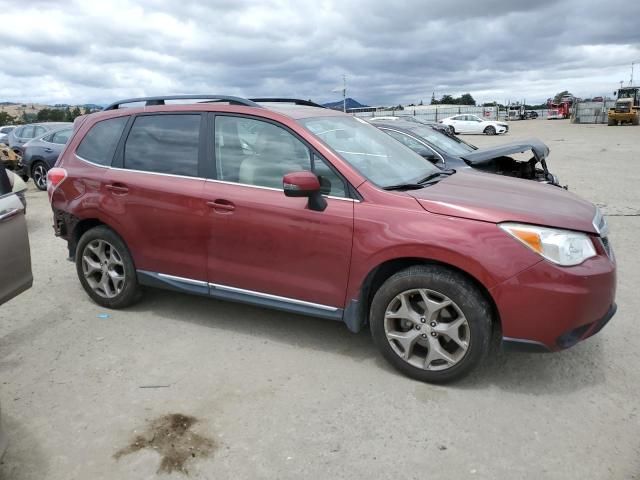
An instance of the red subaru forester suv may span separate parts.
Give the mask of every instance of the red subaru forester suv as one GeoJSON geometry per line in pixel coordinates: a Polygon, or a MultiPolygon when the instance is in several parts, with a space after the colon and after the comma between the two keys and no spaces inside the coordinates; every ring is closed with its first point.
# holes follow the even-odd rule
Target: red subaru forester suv
{"type": "Polygon", "coordinates": [[[391,137],[360,119],[299,100],[190,95],[125,100],[76,121],[74,134],[47,178],[56,234],[66,240],[82,286],[93,300],[106,308],[126,308],[138,299],[141,286],[159,287],[341,321],[355,333],[368,324],[375,342],[384,357],[405,374],[422,381],[445,382],[467,374],[488,352],[493,331],[502,336],[503,345],[531,351],[553,351],[567,348],[599,331],[615,313],[616,268],[604,218],[593,204],[557,187],[480,172],[440,170],[391,137]]]}

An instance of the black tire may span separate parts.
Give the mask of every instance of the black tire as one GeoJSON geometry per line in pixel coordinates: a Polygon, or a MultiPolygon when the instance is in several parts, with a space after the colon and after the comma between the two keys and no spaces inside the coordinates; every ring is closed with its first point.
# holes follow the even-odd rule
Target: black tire
{"type": "Polygon", "coordinates": [[[615,126],[617,122],[615,120],[609,119],[608,120],[608,126],[615,126]]]}
{"type": "Polygon", "coordinates": [[[492,328],[492,309],[488,301],[473,283],[462,274],[451,269],[437,265],[416,265],[395,274],[385,281],[375,294],[370,309],[370,325],[373,341],[387,361],[404,374],[417,380],[433,383],[444,383],[459,379],[466,375],[482,361],[489,351],[492,328]],[[462,357],[451,367],[441,370],[429,370],[417,367],[404,360],[392,347],[385,332],[385,313],[398,294],[411,290],[424,288],[438,292],[453,301],[465,316],[468,324],[468,348],[462,357]]]}
{"type": "Polygon", "coordinates": [[[450,133],[453,135],[456,135],[457,134],[455,128],[453,126],[449,126],[450,133]]]}
{"type": "Polygon", "coordinates": [[[639,115],[635,115],[631,123],[632,125],[636,125],[636,126],[640,124],[640,119],[639,115]]]}
{"type": "Polygon", "coordinates": [[[129,250],[122,239],[112,230],[105,226],[99,226],[89,230],[83,234],[78,243],[75,256],[76,260],[76,271],[81,284],[86,292],[92,299],[97,304],[110,309],[118,309],[128,307],[140,299],[141,292],[137,279],[136,270],[129,250]],[[114,247],[122,263],[124,274],[124,284],[120,292],[110,298],[98,294],[89,284],[83,271],[83,254],[88,245],[96,240],[105,242],[114,247]]]}
{"type": "Polygon", "coordinates": [[[496,130],[493,126],[489,126],[484,129],[484,133],[487,135],[492,136],[496,134],[496,130]]]}
{"type": "Polygon", "coordinates": [[[31,177],[35,185],[39,190],[43,191],[47,191],[47,184],[46,175],[49,169],[45,162],[37,161],[32,164],[31,170],[31,177]],[[41,176],[44,175],[44,177],[41,176]]]}

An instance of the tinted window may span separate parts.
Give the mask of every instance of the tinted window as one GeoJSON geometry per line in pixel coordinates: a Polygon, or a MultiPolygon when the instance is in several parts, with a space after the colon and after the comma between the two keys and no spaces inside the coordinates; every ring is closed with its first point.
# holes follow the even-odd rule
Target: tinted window
{"type": "Polygon", "coordinates": [[[124,167],[129,169],[189,176],[197,176],[199,143],[200,115],[191,114],[189,115],[163,115],[143,116],[136,118],[125,144],[124,167]]]}
{"type": "Polygon", "coordinates": [[[46,128],[40,126],[36,126],[35,128],[34,126],[34,137],[43,135],[46,133],[47,129],[44,129],[46,128]]]}
{"type": "Polygon", "coordinates": [[[11,132],[15,127],[5,127],[0,129],[0,133],[6,134],[11,132]]]}
{"type": "Polygon", "coordinates": [[[309,150],[305,144],[288,131],[271,123],[249,118],[217,116],[215,122],[216,167],[218,179],[232,182],[281,189],[283,176],[288,173],[301,170],[312,171],[318,176],[323,194],[345,198],[346,189],[344,180],[321,158],[314,154],[312,164],[309,150]]]}
{"type": "Polygon", "coordinates": [[[46,140],[53,143],[60,144],[66,144],[73,130],[69,129],[67,130],[62,130],[57,132],[52,135],[49,135],[50,140],[46,140]]]}
{"type": "Polygon", "coordinates": [[[119,117],[111,119],[100,121],[93,126],[85,136],[78,147],[76,152],[78,156],[95,163],[102,165],[110,165],[118,142],[127,121],[129,117],[119,117]]]}

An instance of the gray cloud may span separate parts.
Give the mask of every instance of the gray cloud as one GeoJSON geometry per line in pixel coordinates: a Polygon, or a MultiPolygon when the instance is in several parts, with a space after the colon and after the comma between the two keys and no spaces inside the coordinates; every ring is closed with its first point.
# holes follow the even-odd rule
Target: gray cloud
{"type": "Polygon", "coordinates": [[[0,0],[4,24],[17,27],[0,29],[3,68],[0,72],[0,100],[107,103],[117,98],[149,94],[209,92],[253,96],[297,96],[326,102],[338,96],[330,91],[340,84],[343,72],[348,75],[348,94],[366,104],[391,104],[428,101],[432,93],[457,95],[469,91],[479,100],[525,99],[538,102],[565,88],[580,96],[603,95],[613,90],[620,80],[628,80],[631,61],[640,61],[640,36],[636,26],[640,3],[618,0],[606,2],[581,0],[523,0],[393,1],[371,0],[349,1],[225,0],[195,1],[155,0],[95,2],[22,1],[18,10],[13,2],[0,0]]]}

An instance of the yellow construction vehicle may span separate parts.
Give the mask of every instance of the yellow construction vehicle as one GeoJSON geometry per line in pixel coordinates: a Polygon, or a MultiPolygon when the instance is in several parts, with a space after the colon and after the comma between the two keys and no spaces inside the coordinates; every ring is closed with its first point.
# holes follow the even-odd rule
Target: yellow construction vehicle
{"type": "Polygon", "coordinates": [[[617,99],[614,107],[608,110],[608,124],[609,126],[625,124],[626,122],[637,126],[640,122],[640,87],[626,87],[618,89],[617,93],[617,99]]]}

